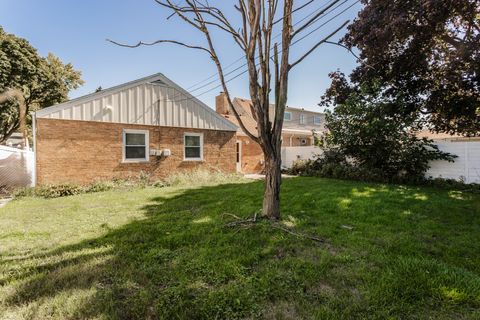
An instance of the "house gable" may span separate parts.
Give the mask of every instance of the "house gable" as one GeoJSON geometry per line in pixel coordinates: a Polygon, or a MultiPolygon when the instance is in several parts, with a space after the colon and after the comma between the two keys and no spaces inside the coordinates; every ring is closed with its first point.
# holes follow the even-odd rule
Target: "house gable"
{"type": "Polygon", "coordinates": [[[219,115],[213,110],[162,74],[157,74],[140,79],[107,89],[40,110],[35,113],[36,118],[44,118],[64,120],[94,121],[101,122],[148,125],[231,131],[236,131],[237,127],[233,124],[219,115]]]}

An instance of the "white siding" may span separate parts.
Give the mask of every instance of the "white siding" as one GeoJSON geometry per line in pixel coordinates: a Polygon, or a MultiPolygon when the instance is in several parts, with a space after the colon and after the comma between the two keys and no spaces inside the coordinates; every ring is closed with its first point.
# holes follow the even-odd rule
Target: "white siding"
{"type": "Polygon", "coordinates": [[[107,122],[178,127],[235,131],[237,128],[227,120],[215,113],[215,111],[199,101],[165,78],[160,78],[166,82],[162,84],[154,84],[149,82],[137,83],[130,85],[121,86],[103,91],[59,105],[44,109],[37,112],[37,118],[44,118],[107,122]]]}
{"type": "Polygon", "coordinates": [[[430,177],[439,177],[458,180],[462,179],[467,183],[480,183],[480,142],[474,141],[467,141],[457,142],[454,141],[450,142],[438,142],[437,144],[440,150],[454,154],[458,156],[453,163],[445,161],[432,161],[430,164],[431,167],[426,175],[430,177]]]}
{"type": "Polygon", "coordinates": [[[319,155],[323,153],[323,151],[321,148],[314,146],[299,146],[295,147],[282,147],[281,151],[282,167],[291,168],[294,162],[298,160],[302,160],[315,159],[319,155]]]}

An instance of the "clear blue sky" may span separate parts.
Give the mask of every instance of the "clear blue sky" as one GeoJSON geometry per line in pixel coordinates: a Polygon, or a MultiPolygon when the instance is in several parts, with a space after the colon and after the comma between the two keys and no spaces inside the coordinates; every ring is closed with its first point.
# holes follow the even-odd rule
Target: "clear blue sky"
{"type": "MultiPolygon", "coordinates": [[[[71,99],[92,92],[99,86],[106,88],[158,72],[161,72],[186,89],[204,80],[215,73],[215,67],[206,54],[172,45],[162,45],[132,49],[119,47],[109,43],[104,39],[108,38],[127,43],[134,43],[140,40],[150,41],[162,38],[179,39],[190,43],[203,44],[203,39],[200,34],[176,19],[166,20],[167,11],[151,0],[0,0],[0,24],[6,31],[27,39],[43,55],[52,52],[66,62],[71,62],[77,70],[81,70],[85,85],[70,94],[71,99]]],[[[312,55],[292,72],[290,78],[289,105],[318,111],[317,103],[329,84],[328,73],[338,68],[347,73],[355,66],[355,58],[343,49],[337,46],[325,45],[312,55]]],[[[292,48],[292,60],[336,28],[347,19],[354,19],[361,6],[353,0],[346,0],[343,5],[315,25],[315,28],[353,3],[354,6],[308,37],[301,41],[292,48]]],[[[218,35],[217,49],[221,54],[221,58],[226,66],[241,57],[241,53],[226,36],[218,35]]],[[[248,97],[248,83],[245,75],[229,82],[230,90],[235,96],[248,97]]],[[[316,0],[311,5],[295,14],[293,21],[297,21],[328,2],[327,0],[316,0]]],[[[237,16],[232,8],[234,1],[224,1],[216,0],[209,3],[220,3],[228,15],[237,16]]],[[[210,106],[214,107],[214,97],[221,89],[216,89],[199,97],[210,106]]],[[[191,94],[198,95],[216,86],[216,83],[191,94]]],[[[243,61],[229,68],[226,72],[242,65],[243,61]]],[[[297,0],[296,8],[307,0],[297,0]]],[[[340,38],[344,34],[344,30],[334,38],[340,38]]]]}

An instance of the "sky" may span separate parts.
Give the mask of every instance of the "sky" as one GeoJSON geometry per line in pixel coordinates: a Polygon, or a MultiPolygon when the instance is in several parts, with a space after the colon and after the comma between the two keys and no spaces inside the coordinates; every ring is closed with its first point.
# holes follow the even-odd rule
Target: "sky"
{"type": "MultiPolygon", "coordinates": [[[[202,34],[176,18],[167,19],[169,12],[151,0],[0,0],[0,25],[8,32],[28,40],[45,57],[50,51],[66,63],[72,63],[75,69],[80,70],[85,84],[80,88],[70,93],[70,98],[78,97],[95,91],[96,87],[106,88],[160,72],[190,92],[208,105],[214,107],[215,96],[222,90],[215,87],[219,84],[215,66],[206,53],[167,44],[131,49],[117,46],[107,41],[109,39],[130,44],[140,41],[152,41],[160,39],[173,39],[200,45],[205,44],[202,34]]],[[[288,106],[302,107],[308,110],[319,111],[318,102],[330,83],[327,73],[339,69],[348,74],[356,66],[356,59],[343,48],[332,45],[323,45],[290,73],[288,106]]],[[[312,33],[291,47],[291,62],[301,55],[347,20],[353,20],[362,6],[354,0],[341,0],[336,9],[320,20],[301,35],[312,33]],[[335,18],[323,26],[330,18],[335,18]]],[[[216,47],[223,64],[228,67],[225,72],[233,71],[226,79],[235,77],[243,71],[243,60],[231,65],[242,57],[241,51],[229,37],[219,32],[214,32],[216,47]]],[[[234,78],[228,84],[231,95],[238,97],[248,97],[248,80],[246,74],[234,78]]],[[[329,2],[329,0],[315,0],[310,4],[294,14],[294,21],[300,27],[301,21],[329,2]]],[[[219,6],[236,23],[238,14],[232,6],[237,1],[213,0],[210,4],[219,6]]],[[[296,0],[295,7],[301,6],[308,0],[296,0]]],[[[331,40],[338,40],[345,33],[344,29],[331,40]]]]}

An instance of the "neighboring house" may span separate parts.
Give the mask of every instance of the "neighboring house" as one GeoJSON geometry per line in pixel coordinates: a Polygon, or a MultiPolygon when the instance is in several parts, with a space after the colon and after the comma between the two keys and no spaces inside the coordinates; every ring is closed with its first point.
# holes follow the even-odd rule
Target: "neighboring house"
{"type": "MultiPolygon", "coordinates": [[[[2,143],[1,144],[9,147],[21,149],[24,149],[24,142],[23,136],[22,134],[18,132],[15,132],[11,134],[9,138],[2,143]]],[[[29,147],[27,144],[27,150],[29,147]]],[[[28,139],[27,142],[28,143],[28,139]]]]}
{"type": "MultiPolygon", "coordinates": [[[[321,135],[325,130],[325,114],[297,108],[287,107],[284,114],[284,125],[282,131],[282,151],[284,166],[287,157],[290,158],[288,154],[289,147],[295,153],[294,158],[307,157],[311,156],[315,140],[315,135],[321,135]]],[[[221,93],[216,98],[216,111],[239,128],[237,132],[237,171],[244,173],[257,173],[262,172],[264,163],[263,153],[260,146],[246,135],[240,127],[239,122],[230,108],[225,93],[221,93]]],[[[254,116],[250,100],[238,98],[234,98],[232,102],[243,123],[249,132],[257,136],[257,122],[254,116]]],[[[273,121],[274,109],[274,105],[270,106],[270,116],[273,121]]]]}
{"type": "Polygon", "coordinates": [[[440,161],[433,161],[429,163],[430,167],[426,174],[427,177],[438,177],[450,179],[461,180],[467,183],[480,183],[480,136],[474,137],[465,137],[457,135],[451,135],[444,133],[433,133],[426,130],[417,133],[417,137],[425,137],[434,141],[440,150],[456,155],[454,162],[440,161]]]}
{"type": "Polygon", "coordinates": [[[196,168],[216,169],[227,172],[235,172],[235,147],[237,127],[160,73],[68,101],[64,103],[40,110],[34,113],[34,138],[36,162],[36,184],[65,183],[69,182],[83,184],[98,180],[138,176],[143,172],[157,178],[164,177],[174,172],[196,168]]]}

